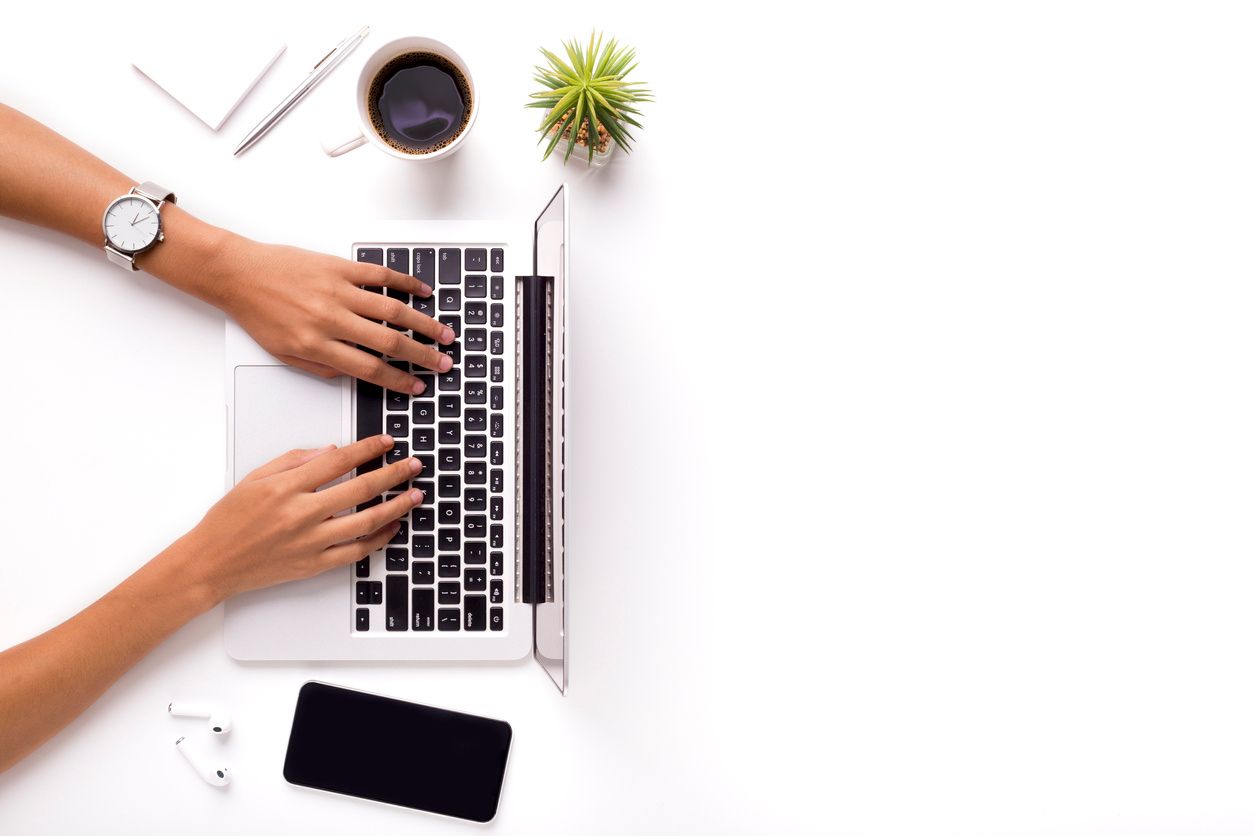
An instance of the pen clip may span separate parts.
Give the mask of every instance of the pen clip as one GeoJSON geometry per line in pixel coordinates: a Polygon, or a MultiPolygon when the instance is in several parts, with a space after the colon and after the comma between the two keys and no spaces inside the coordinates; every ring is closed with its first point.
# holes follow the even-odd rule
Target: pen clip
{"type": "Polygon", "coordinates": [[[317,70],[325,61],[338,51],[340,47],[336,46],[314,65],[313,70],[317,70]]]}

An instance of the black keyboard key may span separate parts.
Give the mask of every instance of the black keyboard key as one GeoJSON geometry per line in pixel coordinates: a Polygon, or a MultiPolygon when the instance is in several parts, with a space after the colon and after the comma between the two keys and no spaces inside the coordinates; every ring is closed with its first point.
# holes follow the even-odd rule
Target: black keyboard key
{"type": "Polygon", "coordinates": [[[441,448],[439,455],[439,465],[441,471],[459,471],[461,464],[461,453],[459,448],[453,447],[451,448],[441,448]]]}
{"type": "Polygon", "coordinates": [[[466,295],[467,299],[481,299],[487,297],[487,277],[483,275],[468,275],[466,278],[466,295]]]}
{"type": "Polygon", "coordinates": [[[499,521],[503,520],[503,498],[500,496],[493,496],[491,499],[491,503],[490,518],[495,521],[499,521]]]}
{"type": "Polygon", "coordinates": [[[356,581],[356,601],[359,605],[376,604],[382,603],[382,582],[378,581],[356,581]]]}
{"type": "MultiPolygon", "coordinates": [[[[487,323],[487,303],[481,302],[467,302],[465,306],[466,323],[469,325],[482,325],[487,323]]],[[[468,285],[467,290],[468,299],[471,296],[468,285]]]]}
{"type": "Polygon", "coordinates": [[[459,502],[440,502],[438,506],[437,515],[438,522],[442,525],[455,525],[461,521],[461,510],[459,502]]]}
{"type": "Polygon", "coordinates": [[[434,509],[428,506],[424,506],[414,510],[413,515],[414,519],[415,531],[432,532],[435,528],[435,516],[434,509]]]}
{"type": "Polygon", "coordinates": [[[434,627],[435,603],[435,589],[427,589],[416,589],[412,591],[412,605],[413,631],[431,631],[434,627]]]}
{"type": "Polygon", "coordinates": [[[486,483],[487,477],[487,468],[484,463],[467,461],[465,465],[465,480],[468,485],[472,484],[481,485],[486,483]]]}
{"type": "Polygon", "coordinates": [[[461,489],[459,476],[456,474],[441,474],[438,481],[440,497],[456,497],[460,496],[461,489]]]}
{"type": "Polygon", "coordinates": [[[461,292],[456,288],[441,288],[438,292],[438,306],[440,311],[456,311],[461,309],[461,292]]]}
{"type": "Polygon", "coordinates": [[[493,355],[502,355],[504,350],[503,335],[502,331],[494,330],[491,332],[490,345],[490,353],[493,355]]]}
{"type": "Polygon", "coordinates": [[[410,585],[409,580],[405,575],[398,574],[386,576],[386,588],[385,622],[387,631],[404,631],[408,629],[409,613],[408,615],[410,585]]]}
{"type": "Polygon", "coordinates": [[[461,406],[459,394],[439,395],[439,416],[442,418],[456,418],[460,416],[461,406]]]}
{"type": "Polygon", "coordinates": [[[435,252],[433,248],[414,248],[413,253],[413,276],[431,287],[435,287],[435,252]]]}
{"type": "Polygon", "coordinates": [[[410,250],[407,248],[388,248],[386,255],[386,266],[390,269],[406,274],[410,274],[410,250]]]}
{"type": "Polygon", "coordinates": [[[467,379],[485,379],[488,373],[487,364],[487,359],[482,355],[469,355],[466,359],[464,366],[465,375],[467,379]]]}
{"type": "MultiPolygon", "coordinates": [[[[465,395],[466,403],[479,405],[487,403],[487,384],[483,381],[467,381],[465,387],[465,395]]],[[[406,417],[406,425],[409,424],[406,417]]]]}
{"type": "Polygon", "coordinates": [[[466,415],[464,421],[464,425],[467,432],[484,432],[487,428],[487,411],[479,408],[466,409],[466,415]]]}
{"type": "Polygon", "coordinates": [[[490,475],[490,489],[493,494],[498,494],[503,492],[503,470],[499,468],[492,468],[490,475]]]}
{"type": "Polygon", "coordinates": [[[490,555],[489,569],[492,576],[501,576],[503,573],[503,553],[499,551],[493,551],[490,555]]]}
{"type": "Polygon", "coordinates": [[[389,540],[390,545],[404,545],[408,543],[409,538],[408,523],[401,519],[397,533],[389,540]]]}
{"type": "Polygon", "coordinates": [[[443,605],[454,605],[460,603],[461,596],[460,585],[456,582],[442,582],[438,584],[439,603],[443,605]]]}
{"type": "Polygon", "coordinates": [[[404,548],[387,548],[385,552],[387,572],[408,570],[408,551],[404,548]]]}
{"type": "Polygon", "coordinates": [[[461,360],[461,343],[455,342],[446,346],[439,346],[437,349],[438,352],[451,358],[452,366],[457,366],[461,360]]]}
{"type": "Polygon", "coordinates": [[[411,577],[413,585],[428,585],[434,583],[434,563],[430,561],[416,561],[412,564],[411,577]]]}
{"type": "Polygon", "coordinates": [[[495,383],[503,382],[504,377],[503,368],[503,360],[499,358],[490,358],[490,380],[495,383]]]}
{"type": "Polygon", "coordinates": [[[452,555],[441,555],[438,559],[438,576],[441,578],[455,578],[460,576],[461,566],[459,556],[452,553],[452,555]]]}
{"type": "Polygon", "coordinates": [[[435,552],[435,544],[433,535],[414,535],[412,542],[411,551],[413,558],[430,558],[434,556],[435,552]]]}
{"type": "Polygon", "coordinates": [[[371,459],[357,467],[357,475],[361,475],[379,469],[383,464],[383,458],[377,458],[375,459],[371,459]]]}
{"type": "MultiPolygon", "coordinates": [[[[412,301],[408,292],[392,288],[386,288],[386,295],[391,298],[396,299],[407,305],[412,301]]],[[[399,331],[403,331],[407,330],[405,326],[395,323],[388,323],[388,327],[399,331]]]]}
{"type": "Polygon", "coordinates": [[[423,427],[415,427],[411,436],[412,444],[414,452],[423,451],[432,451],[435,447],[435,431],[434,427],[428,426],[423,427]]]}
{"type": "Polygon", "coordinates": [[[439,427],[439,442],[443,445],[455,445],[461,443],[461,424],[457,422],[440,422],[439,427]]]}
{"type": "Polygon", "coordinates": [[[490,611],[490,629],[493,631],[499,631],[503,630],[503,608],[499,607],[492,607],[490,611]]]}
{"type": "Polygon", "coordinates": [[[505,407],[503,403],[504,397],[504,391],[502,386],[492,386],[490,392],[490,408],[494,410],[501,410],[505,407]]]}
{"type": "Polygon", "coordinates": [[[486,492],[482,489],[467,489],[465,496],[466,508],[468,512],[482,512],[486,510],[487,506],[487,499],[486,492]]]}
{"type": "Polygon", "coordinates": [[[356,440],[361,440],[382,432],[383,426],[383,390],[379,386],[359,380],[356,387],[357,419],[356,440]]]}
{"type": "Polygon", "coordinates": [[[502,248],[493,248],[491,251],[491,259],[490,268],[493,273],[504,273],[503,261],[504,253],[502,248]]]}
{"type": "Polygon", "coordinates": [[[424,386],[423,393],[414,397],[424,398],[424,399],[433,397],[435,393],[435,378],[433,374],[429,373],[416,373],[419,371],[415,369],[415,376],[424,386]]]}
{"type": "Polygon", "coordinates": [[[486,455],[487,443],[486,435],[467,435],[465,440],[464,449],[465,456],[468,458],[482,458],[486,455]]]}
{"type": "Polygon", "coordinates": [[[357,561],[355,565],[355,574],[357,578],[368,578],[370,574],[370,560],[368,556],[357,561]]]}
{"type": "Polygon", "coordinates": [[[494,438],[499,438],[503,437],[503,432],[504,428],[503,421],[503,416],[499,413],[492,413],[490,417],[490,435],[494,438]]]}
{"type": "Polygon", "coordinates": [[[491,306],[491,326],[495,328],[501,328],[504,324],[504,306],[500,303],[493,303],[491,306]]]}
{"type": "Polygon", "coordinates": [[[439,610],[438,631],[459,631],[460,623],[459,611],[456,609],[448,609],[442,608],[439,610]]]}
{"type": "Polygon", "coordinates": [[[467,542],[464,549],[465,561],[468,564],[483,565],[486,561],[486,545],[482,542],[467,542]]]}
{"type": "Polygon", "coordinates": [[[382,503],[382,496],[375,496],[357,506],[356,510],[361,511],[382,503]]]}
{"type": "Polygon", "coordinates": [[[389,465],[403,460],[409,457],[409,451],[408,438],[404,441],[396,441],[384,456],[385,460],[389,465]]]}
{"type": "Polygon", "coordinates": [[[491,297],[498,300],[504,298],[504,294],[503,290],[504,284],[503,277],[498,275],[493,275],[491,278],[491,297]]]}
{"type": "Polygon", "coordinates": [[[459,370],[454,368],[446,372],[439,375],[439,391],[458,391],[461,387],[461,379],[459,370]]]}
{"type": "Polygon", "coordinates": [[[490,594],[490,599],[491,603],[496,604],[502,603],[503,599],[503,581],[495,579],[491,581],[490,594]]]}
{"type": "Polygon", "coordinates": [[[368,263],[382,266],[384,263],[384,252],[382,248],[360,248],[357,252],[357,261],[363,263],[368,263]]]}
{"type": "Polygon", "coordinates": [[[416,456],[422,465],[421,474],[423,478],[429,479],[434,478],[435,462],[435,457],[430,454],[416,456]]]}
{"type": "Polygon", "coordinates": [[[443,315],[439,317],[439,322],[452,330],[456,338],[460,338],[462,333],[462,321],[460,316],[454,315],[443,315]]]}
{"type": "Polygon", "coordinates": [[[489,543],[491,548],[496,549],[503,548],[503,525],[499,524],[492,524],[489,543]]]}
{"type": "Polygon", "coordinates": [[[406,411],[409,407],[411,396],[410,394],[387,390],[385,398],[387,409],[391,411],[406,411]]]}
{"type": "Polygon", "coordinates": [[[486,249],[480,248],[468,248],[465,252],[465,269],[468,271],[482,271],[487,269],[487,253],[486,249]]]}
{"type": "Polygon", "coordinates": [[[491,443],[491,450],[490,463],[495,466],[503,464],[503,442],[495,441],[491,443]]]}
{"type": "Polygon", "coordinates": [[[466,631],[482,631],[486,629],[486,597],[482,595],[467,595],[464,606],[465,626],[466,631]]]}
{"type": "Polygon", "coordinates": [[[446,551],[455,552],[460,550],[461,544],[461,533],[459,528],[440,528],[437,533],[437,545],[440,551],[446,551]]]}
{"type": "Polygon", "coordinates": [[[475,592],[487,590],[487,576],[485,570],[481,569],[466,569],[464,575],[464,587],[467,592],[475,592]]]}
{"type": "Polygon", "coordinates": [[[442,248],[439,253],[439,281],[441,285],[454,284],[459,284],[461,280],[461,253],[459,249],[453,248],[442,248]]]}
{"type": "Polygon", "coordinates": [[[435,419],[435,404],[429,400],[414,400],[412,408],[412,419],[414,424],[429,425],[433,424],[435,419]]]}
{"type": "Polygon", "coordinates": [[[485,329],[481,328],[467,328],[464,339],[465,345],[468,352],[481,352],[486,350],[487,346],[487,333],[485,329]]]}
{"type": "Polygon", "coordinates": [[[366,608],[358,608],[356,611],[356,631],[368,631],[370,625],[369,610],[366,608]]]}
{"type": "Polygon", "coordinates": [[[485,516],[480,514],[470,514],[466,516],[463,529],[466,538],[479,538],[485,536],[487,529],[487,521],[485,516]]]}
{"type": "MultiPolygon", "coordinates": [[[[416,483],[415,487],[423,493],[424,498],[434,497],[435,486],[433,482],[429,480],[426,480],[416,483]]],[[[434,472],[426,475],[435,476],[434,472]]]]}
{"type": "Polygon", "coordinates": [[[389,414],[386,419],[385,431],[397,439],[408,439],[410,428],[408,414],[389,414]]]}
{"type": "MultiPolygon", "coordinates": [[[[413,296],[411,305],[417,312],[429,317],[434,317],[436,314],[436,306],[437,300],[434,295],[429,297],[413,296]]],[[[420,334],[415,334],[415,338],[425,344],[433,344],[435,341],[420,334]]]]}

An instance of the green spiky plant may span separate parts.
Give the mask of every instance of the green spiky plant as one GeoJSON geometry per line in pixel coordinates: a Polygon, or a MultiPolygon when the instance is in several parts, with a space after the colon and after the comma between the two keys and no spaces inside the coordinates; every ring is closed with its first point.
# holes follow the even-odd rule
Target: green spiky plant
{"type": "Polygon", "coordinates": [[[574,41],[564,43],[567,61],[547,49],[539,49],[548,61],[548,66],[536,66],[535,80],[546,89],[530,95],[534,101],[527,106],[545,109],[547,114],[539,128],[540,142],[549,137],[543,158],[547,159],[564,135],[569,138],[564,159],[568,160],[575,148],[582,128],[587,128],[586,140],[589,163],[601,142],[601,126],[612,141],[628,152],[634,138],[626,126],[643,127],[634,117],[641,115],[635,104],[653,100],[651,92],[640,83],[624,80],[636,66],[634,49],[620,46],[614,38],[602,47],[602,38],[594,30],[586,50],[574,41]]]}

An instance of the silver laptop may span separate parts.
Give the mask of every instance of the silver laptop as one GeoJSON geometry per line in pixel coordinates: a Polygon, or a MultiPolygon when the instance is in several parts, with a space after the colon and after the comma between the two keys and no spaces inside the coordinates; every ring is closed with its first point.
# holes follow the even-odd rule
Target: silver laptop
{"type": "Polygon", "coordinates": [[[390,545],[355,565],[315,577],[237,596],[226,603],[225,642],[228,653],[239,660],[506,660],[532,653],[564,693],[567,685],[564,476],[567,376],[567,264],[568,216],[564,186],[547,202],[530,231],[481,222],[365,222],[361,228],[301,242],[314,248],[412,273],[436,289],[431,300],[403,297],[416,308],[449,324],[457,333],[454,368],[444,375],[413,367],[429,386],[421,396],[396,393],[346,378],[323,380],[278,362],[233,323],[226,325],[227,486],[289,448],[341,444],[387,431],[397,439],[390,456],[419,455],[425,465],[416,482],[427,499],[407,517],[390,545]]]}

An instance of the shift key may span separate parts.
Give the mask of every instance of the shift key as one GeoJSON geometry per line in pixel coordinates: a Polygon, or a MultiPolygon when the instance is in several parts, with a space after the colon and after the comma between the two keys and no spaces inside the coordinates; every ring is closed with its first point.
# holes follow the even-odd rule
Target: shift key
{"type": "Polygon", "coordinates": [[[408,627],[408,593],[410,588],[408,576],[401,574],[394,574],[386,576],[385,602],[386,630],[391,631],[406,631],[408,627]]]}

